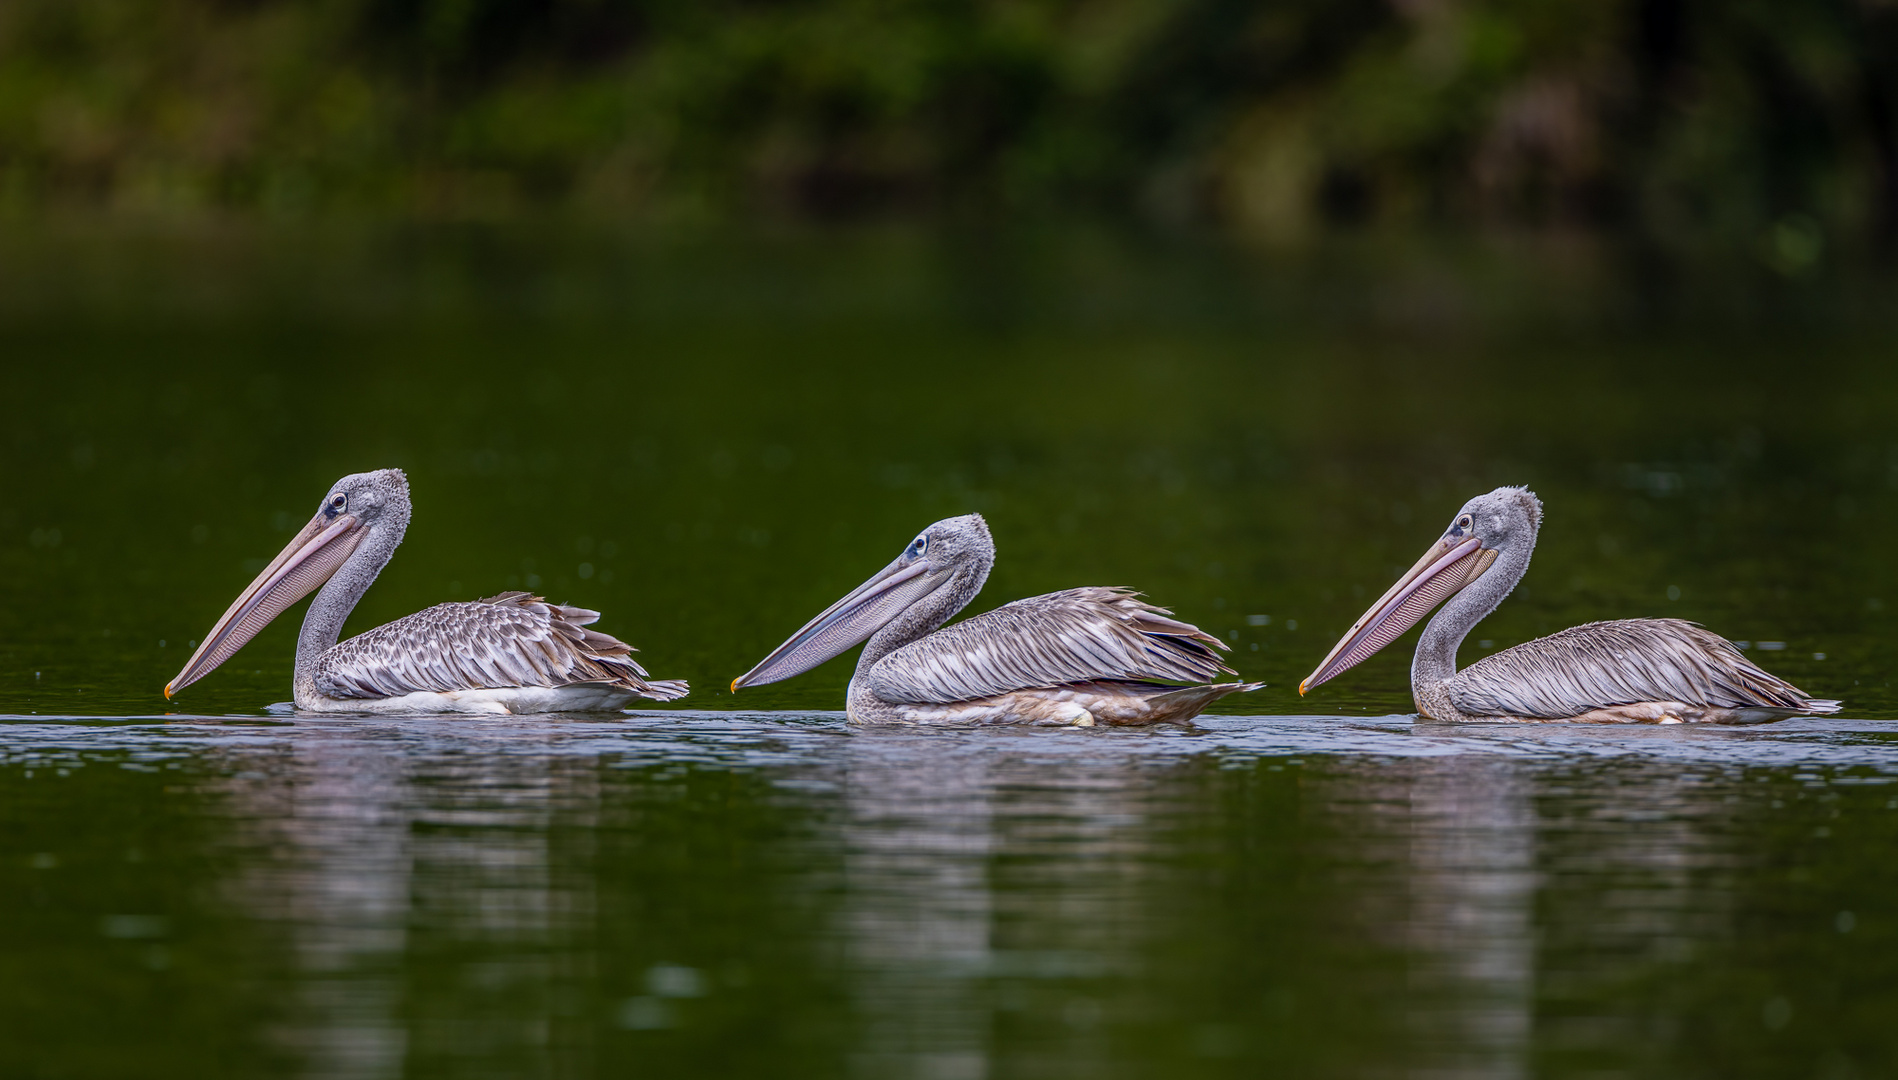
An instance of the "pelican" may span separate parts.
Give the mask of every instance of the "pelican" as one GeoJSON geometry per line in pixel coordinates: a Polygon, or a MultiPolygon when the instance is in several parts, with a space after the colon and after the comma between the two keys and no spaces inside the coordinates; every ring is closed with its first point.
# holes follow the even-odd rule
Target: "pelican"
{"type": "Polygon", "coordinates": [[[848,716],[854,723],[1111,725],[1184,722],[1226,694],[1257,689],[1264,684],[1239,682],[1185,686],[1165,685],[1162,681],[1201,683],[1231,671],[1213,650],[1226,644],[1120,588],[1083,587],[1020,600],[939,630],[980,591],[994,562],[995,548],[984,518],[973,514],[938,521],[913,538],[896,560],[810,621],[750,671],[733,681],[732,689],[771,683],[800,674],[868,639],[846,692],[848,716]]]}
{"type": "Polygon", "coordinates": [[[1457,672],[1455,654],[1463,638],[1512,591],[1527,569],[1543,515],[1540,500],[1525,487],[1502,487],[1466,502],[1442,537],[1350,629],[1300,687],[1301,695],[1366,659],[1404,633],[1440,603],[1445,605],[1422,632],[1411,667],[1412,693],[1420,714],[1436,721],[1557,721],[1631,723],[1760,723],[1793,716],[1838,712],[1840,702],[1814,698],[1751,663],[1733,643],[1684,620],[1647,618],[1592,622],[1503,650],[1457,672]]]}
{"type": "Polygon", "coordinates": [[[391,713],[528,713],[619,708],[635,696],[666,702],[686,695],[686,682],[649,680],[626,643],[585,627],[600,617],[598,612],[550,603],[524,592],[508,592],[477,601],[439,604],[338,643],[341,625],[400,545],[412,513],[407,478],[400,469],[387,469],[345,476],[329,489],[314,517],[244,591],[216,623],[165,692],[167,698],[219,667],[273,619],[312,591],[318,591],[306,614],[295,653],[294,702],[299,709],[312,712],[391,713]]]}

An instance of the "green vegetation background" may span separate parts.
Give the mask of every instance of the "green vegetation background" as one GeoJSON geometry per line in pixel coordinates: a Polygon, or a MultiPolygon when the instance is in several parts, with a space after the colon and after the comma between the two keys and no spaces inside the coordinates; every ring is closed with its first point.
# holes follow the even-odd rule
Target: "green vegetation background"
{"type": "Polygon", "coordinates": [[[1575,226],[1763,242],[1772,258],[1798,263],[1830,234],[1852,243],[1891,237],[1898,226],[1898,5],[1887,0],[1534,2],[1530,0],[915,0],[13,0],[0,6],[0,208],[25,213],[48,205],[300,215],[339,211],[474,215],[551,207],[657,221],[858,216],[948,217],[1079,211],[1118,213],[1292,239],[1330,223],[1575,226]]]}

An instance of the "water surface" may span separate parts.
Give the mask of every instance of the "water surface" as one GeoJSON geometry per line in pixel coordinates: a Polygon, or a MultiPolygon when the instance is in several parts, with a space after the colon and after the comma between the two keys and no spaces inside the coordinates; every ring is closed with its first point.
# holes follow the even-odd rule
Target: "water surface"
{"type": "Polygon", "coordinates": [[[1891,328],[1864,303],[1877,281],[1700,280],[1610,252],[1361,251],[1287,259],[1144,238],[847,236],[657,241],[557,228],[124,235],[71,229],[10,234],[0,246],[0,388],[10,406],[0,507],[0,875],[5,1043],[19,1075],[785,1075],[955,1078],[1027,1076],[1886,1076],[1897,1070],[1892,844],[1898,819],[1889,543],[1898,497],[1891,328]],[[989,517],[1000,558],[976,609],[1074,584],[1130,584],[1229,642],[1240,674],[1269,683],[1186,731],[852,731],[837,714],[850,660],[733,698],[725,685],[937,518],[975,510],[989,517]],[[417,506],[406,543],[350,622],[350,633],[434,603],[523,587],[598,609],[656,675],[694,683],[678,707],[566,719],[311,719],[287,711],[294,615],[171,704],[159,693],[201,634],[345,471],[406,468],[417,506]],[[1408,639],[1302,701],[1295,684],[1470,496],[1505,482],[1534,486],[1549,510],[1530,576],[1466,644],[1464,659],[1587,619],[1668,614],[1702,622],[1846,713],[1749,729],[1444,728],[1408,718],[1408,639]]]}

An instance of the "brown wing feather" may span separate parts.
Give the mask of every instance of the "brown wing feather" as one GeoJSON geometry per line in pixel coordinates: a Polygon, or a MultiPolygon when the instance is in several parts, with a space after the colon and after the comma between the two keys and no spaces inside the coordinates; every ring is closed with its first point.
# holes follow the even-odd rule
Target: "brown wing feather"
{"type": "Polygon", "coordinates": [[[1230,672],[1213,650],[1227,648],[1220,640],[1170,616],[1170,611],[1145,603],[1127,589],[1088,587],[1019,600],[945,628],[889,654],[873,666],[868,677],[872,693],[887,702],[913,704],[946,704],[1011,692],[1096,680],[1147,680],[1196,683],[1230,672]]]}
{"type": "Polygon", "coordinates": [[[631,658],[632,646],[586,626],[600,617],[598,612],[550,603],[524,592],[509,592],[478,601],[441,604],[394,621],[338,644],[321,658],[316,678],[319,691],[336,698],[383,698],[415,692],[520,687],[552,687],[594,683],[620,687],[656,701],[684,697],[686,684],[675,680],[649,681],[645,669],[631,658]]]}
{"type": "Polygon", "coordinates": [[[1727,708],[1770,707],[1813,712],[1836,711],[1838,703],[1816,699],[1753,664],[1731,642],[1692,623],[1675,619],[1629,619],[1586,624],[1513,647],[1476,662],[1453,676],[1447,686],[1453,704],[1466,715],[1565,718],[1606,706],[1653,701],[1670,701],[1727,708]]]}

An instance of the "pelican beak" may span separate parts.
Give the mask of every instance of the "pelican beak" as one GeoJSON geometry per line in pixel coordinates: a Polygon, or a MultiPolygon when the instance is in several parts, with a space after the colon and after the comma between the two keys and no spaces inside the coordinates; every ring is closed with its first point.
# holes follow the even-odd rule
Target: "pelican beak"
{"type": "Polygon", "coordinates": [[[749,671],[732,682],[732,690],[780,681],[807,671],[857,645],[948,580],[952,572],[947,568],[932,567],[927,560],[907,562],[901,557],[847,595],[823,611],[749,671]]]}
{"type": "Polygon", "coordinates": [[[207,634],[180,673],[164,689],[167,698],[213,671],[241,648],[278,615],[329,580],[356,549],[365,535],[360,517],[345,512],[334,517],[319,513],[280,553],[239,596],[207,634]]]}
{"type": "Polygon", "coordinates": [[[1488,570],[1497,556],[1497,550],[1485,547],[1472,535],[1442,537],[1384,594],[1351,627],[1315,671],[1299,685],[1300,696],[1373,655],[1408,630],[1439,605],[1488,570]]]}

